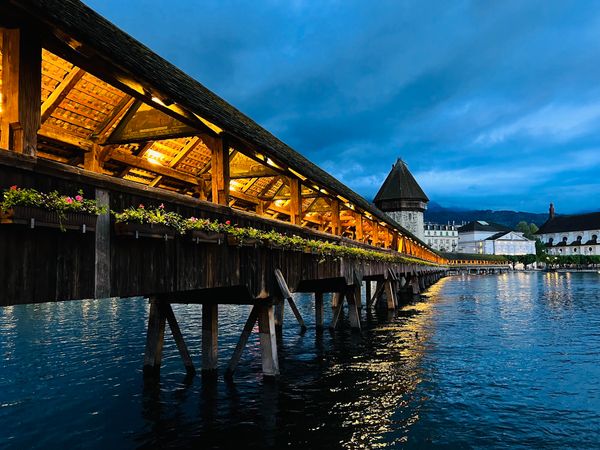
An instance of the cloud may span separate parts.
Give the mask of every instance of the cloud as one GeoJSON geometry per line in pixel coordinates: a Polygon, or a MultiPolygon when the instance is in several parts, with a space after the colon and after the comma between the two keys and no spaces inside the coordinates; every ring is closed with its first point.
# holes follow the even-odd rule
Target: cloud
{"type": "Polygon", "coordinates": [[[491,2],[460,0],[454,2],[381,0],[376,2],[327,0],[321,2],[268,0],[263,2],[208,0],[199,5],[185,0],[132,0],[125,2],[90,0],[89,4],[277,135],[283,140],[367,198],[372,198],[397,157],[401,155],[421,178],[432,200],[481,207],[498,206],[509,209],[515,204],[544,211],[540,198],[553,190],[557,204],[562,198],[571,210],[600,208],[598,187],[592,181],[598,174],[571,163],[579,159],[595,160],[588,150],[600,148],[600,88],[597,81],[597,67],[600,50],[600,11],[593,3],[548,2],[544,0],[491,2]],[[565,201],[575,189],[579,194],[576,201],[565,201]]]}

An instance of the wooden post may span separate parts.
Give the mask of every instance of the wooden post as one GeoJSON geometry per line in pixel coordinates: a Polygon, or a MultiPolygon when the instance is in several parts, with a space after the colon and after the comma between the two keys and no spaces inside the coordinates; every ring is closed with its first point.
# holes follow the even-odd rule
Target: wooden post
{"type": "Polygon", "coordinates": [[[316,329],[322,329],[324,325],[323,316],[324,316],[323,293],[321,292],[315,292],[315,313],[316,329]]]}
{"type": "Polygon", "coordinates": [[[388,275],[388,277],[385,281],[385,289],[387,301],[387,306],[388,310],[394,310],[397,306],[395,293],[394,290],[393,282],[392,278],[388,275]]]}
{"type": "Polygon", "coordinates": [[[87,152],[85,152],[84,157],[84,169],[89,171],[96,172],[101,172],[101,164],[99,159],[101,151],[102,151],[102,147],[96,144],[93,144],[91,150],[87,152]]]}
{"type": "Polygon", "coordinates": [[[251,311],[249,316],[244,326],[239,340],[227,368],[226,372],[226,376],[232,376],[238,364],[248,339],[253,329],[258,317],[258,309],[255,305],[251,311]]]}
{"type": "Polygon", "coordinates": [[[160,305],[161,309],[167,320],[172,334],[185,367],[188,374],[192,375],[196,373],[193,363],[177,321],[171,306],[170,303],[165,302],[160,305]]]}
{"type": "MultiPolygon", "coordinates": [[[[293,296],[286,282],[280,269],[275,269],[275,277],[282,296],[287,300],[293,313],[300,325],[303,330],[307,329],[306,328],[305,323],[294,301],[293,296]]],[[[281,307],[281,323],[283,320],[283,309],[284,305],[282,302],[281,307]]]]}
{"type": "Polygon", "coordinates": [[[379,241],[379,225],[377,221],[373,219],[372,226],[372,241],[371,245],[376,246],[378,245],[379,241]]]}
{"type": "Polygon", "coordinates": [[[356,290],[354,286],[349,286],[347,290],[346,297],[348,305],[349,316],[350,326],[355,330],[360,331],[361,327],[360,320],[360,315],[358,309],[356,297],[356,290]]]}
{"type": "Polygon", "coordinates": [[[272,305],[261,305],[256,307],[258,308],[258,317],[263,374],[266,377],[271,377],[279,375],[279,368],[277,351],[277,347],[275,327],[274,313],[272,305]]]}
{"type": "Polygon", "coordinates": [[[214,303],[204,303],[202,306],[202,372],[211,372],[217,370],[218,360],[218,304],[214,303]]]}
{"type": "Polygon", "coordinates": [[[96,189],[96,201],[99,206],[106,206],[107,212],[98,216],[96,224],[95,237],[95,298],[109,298],[111,293],[110,260],[110,235],[111,231],[110,222],[109,197],[108,191],[100,189],[96,189]]]}
{"type": "Polygon", "coordinates": [[[160,307],[159,301],[155,298],[151,298],[146,342],[145,353],[143,370],[144,376],[157,376],[160,372],[164,339],[165,323],[165,317],[160,307]]]}
{"type": "Polygon", "coordinates": [[[301,184],[299,180],[295,178],[289,178],[290,194],[290,222],[297,225],[301,225],[302,217],[302,209],[301,188],[301,184]]]}
{"type": "Polygon", "coordinates": [[[363,243],[364,239],[363,218],[362,214],[358,212],[355,213],[356,235],[356,240],[363,243]]]}
{"type": "Polygon", "coordinates": [[[336,235],[340,235],[342,230],[341,231],[340,209],[340,205],[338,199],[333,199],[331,205],[331,209],[332,219],[331,223],[332,229],[332,234],[336,235]]]}
{"type": "Polygon", "coordinates": [[[215,138],[211,140],[211,148],[212,154],[211,163],[212,185],[212,202],[228,206],[229,200],[230,167],[229,160],[229,146],[226,139],[215,138]]]}
{"type": "Polygon", "coordinates": [[[332,298],[332,304],[333,310],[332,321],[330,325],[330,329],[335,329],[341,315],[343,304],[344,294],[335,292],[332,298]]]}
{"type": "Polygon", "coordinates": [[[274,298],[274,305],[275,325],[278,332],[281,332],[284,319],[285,299],[281,298],[274,298]]]}
{"type": "Polygon", "coordinates": [[[355,271],[353,274],[353,281],[354,299],[358,310],[360,311],[362,308],[362,283],[355,271]]]}
{"type": "Polygon", "coordinates": [[[416,295],[420,294],[420,285],[418,277],[416,274],[413,274],[412,279],[411,277],[410,283],[412,287],[412,292],[415,296],[416,295]]]}
{"type": "Polygon", "coordinates": [[[35,156],[37,149],[37,133],[40,127],[41,102],[41,45],[38,32],[28,29],[2,29],[2,98],[0,124],[0,148],[7,149],[30,156],[35,156]]]}
{"type": "Polygon", "coordinates": [[[372,296],[372,284],[371,280],[367,280],[365,286],[365,292],[366,306],[369,307],[371,306],[372,300],[371,302],[372,296]]]}

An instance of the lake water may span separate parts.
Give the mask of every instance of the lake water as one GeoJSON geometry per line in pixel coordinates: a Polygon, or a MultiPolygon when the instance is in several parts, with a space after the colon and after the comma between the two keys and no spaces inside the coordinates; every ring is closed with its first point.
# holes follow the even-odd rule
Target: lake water
{"type": "MultiPolygon", "coordinates": [[[[391,316],[384,312],[362,313],[364,330],[353,334],[345,320],[338,331],[316,334],[310,296],[298,296],[298,305],[310,329],[302,335],[289,309],[279,350],[282,375],[275,383],[262,381],[260,352],[256,336],[251,337],[233,383],[217,380],[187,379],[173,340],[167,330],[160,384],[144,384],[141,372],[148,306],[143,299],[85,301],[0,308],[0,448],[211,448],[437,448],[600,448],[600,274],[517,273],[501,275],[447,277],[431,288],[425,297],[411,302],[391,316]]],[[[248,313],[248,307],[220,307],[219,355],[222,369],[231,354],[248,313]]],[[[178,305],[174,308],[196,365],[200,363],[201,307],[178,305]]]]}

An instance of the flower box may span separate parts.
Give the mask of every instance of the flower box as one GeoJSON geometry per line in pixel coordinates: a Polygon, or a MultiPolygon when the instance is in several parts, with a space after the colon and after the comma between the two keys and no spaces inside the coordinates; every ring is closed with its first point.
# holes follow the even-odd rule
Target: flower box
{"type": "Polygon", "coordinates": [[[15,206],[7,211],[0,211],[0,224],[17,224],[26,225],[31,228],[40,227],[58,228],[62,230],[80,230],[83,232],[94,232],[96,227],[97,215],[80,212],[66,212],[62,214],[52,210],[29,206],[15,206]]]}
{"type": "Polygon", "coordinates": [[[199,230],[191,230],[187,233],[192,239],[195,243],[199,243],[220,244],[225,242],[225,234],[216,232],[199,230]]]}
{"type": "Polygon", "coordinates": [[[115,232],[117,236],[134,237],[137,239],[141,237],[150,238],[156,238],[168,240],[173,239],[177,233],[175,229],[162,224],[146,223],[142,224],[138,223],[118,222],[120,223],[115,223],[115,232]]]}
{"type": "Polygon", "coordinates": [[[240,238],[236,236],[231,235],[227,234],[227,241],[229,246],[236,246],[240,247],[245,246],[252,247],[256,247],[262,244],[262,242],[260,239],[250,238],[240,238]]]}

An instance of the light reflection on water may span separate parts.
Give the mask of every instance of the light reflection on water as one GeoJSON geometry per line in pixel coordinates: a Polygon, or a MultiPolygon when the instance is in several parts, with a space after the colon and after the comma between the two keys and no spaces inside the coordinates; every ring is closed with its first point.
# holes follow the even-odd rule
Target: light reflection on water
{"type": "MultiPolygon", "coordinates": [[[[186,379],[176,348],[167,330],[160,384],[143,385],[141,373],[148,306],[142,299],[85,301],[0,308],[0,447],[21,448],[153,448],[157,447],[250,448],[516,448],[597,447],[600,441],[600,278],[597,274],[518,273],[495,276],[461,276],[444,279],[429,290],[426,299],[413,302],[390,316],[387,311],[363,312],[363,333],[352,333],[346,320],[337,332],[315,333],[311,297],[298,296],[298,305],[310,329],[302,335],[290,311],[286,311],[284,335],[279,350],[282,376],[276,383],[263,382],[260,372],[260,351],[257,336],[252,335],[233,384],[218,380],[186,379]]],[[[219,357],[223,368],[234,348],[249,307],[222,306],[219,311],[219,357]]],[[[198,306],[176,305],[174,310],[197,366],[200,358],[201,312],[198,306]]]]}

